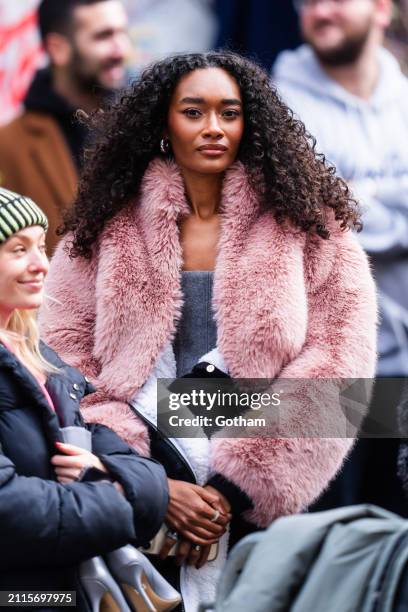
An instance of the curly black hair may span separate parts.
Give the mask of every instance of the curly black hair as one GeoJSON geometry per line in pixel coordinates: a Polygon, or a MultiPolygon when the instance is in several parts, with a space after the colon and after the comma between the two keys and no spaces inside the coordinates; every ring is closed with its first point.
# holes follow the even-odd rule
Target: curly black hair
{"type": "Polygon", "coordinates": [[[278,223],[288,221],[301,231],[312,232],[325,239],[329,237],[327,214],[331,208],[340,227],[361,229],[358,207],[345,182],[336,176],[335,169],[328,164],[323,155],[316,153],[314,140],[280,98],[264,70],[252,62],[234,53],[225,51],[200,54],[182,54],[169,57],[148,67],[119,100],[109,105],[103,112],[97,110],[87,120],[96,135],[93,145],[86,150],[84,167],[75,204],[67,213],[59,234],[74,232],[69,255],[91,258],[94,246],[107,221],[113,217],[138,193],[142,178],[150,161],[160,153],[159,145],[166,127],[169,106],[172,95],[181,78],[192,71],[209,67],[222,68],[234,78],[240,87],[243,103],[245,126],[238,156],[245,166],[264,207],[272,209],[278,223]]]}

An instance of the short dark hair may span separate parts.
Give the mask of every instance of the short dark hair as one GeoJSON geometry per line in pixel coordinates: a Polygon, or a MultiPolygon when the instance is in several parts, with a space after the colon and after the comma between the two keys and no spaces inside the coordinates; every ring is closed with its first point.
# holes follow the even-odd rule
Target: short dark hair
{"type": "Polygon", "coordinates": [[[52,32],[56,32],[62,34],[68,34],[72,31],[73,19],[73,12],[77,7],[95,4],[107,0],[42,0],[39,6],[38,13],[38,20],[41,38],[43,42],[48,34],[52,32]]]}

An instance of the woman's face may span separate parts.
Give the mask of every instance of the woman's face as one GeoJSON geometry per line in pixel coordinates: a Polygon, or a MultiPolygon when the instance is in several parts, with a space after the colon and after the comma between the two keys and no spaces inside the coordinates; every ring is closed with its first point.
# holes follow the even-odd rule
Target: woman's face
{"type": "Polygon", "coordinates": [[[0,245],[0,325],[5,326],[9,318],[15,309],[35,309],[41,305],[43,297],[43,288],[44,280],[49,268],[49,263],[46,255],[45,238],[45,233],[43,228],[39,226],[32,226],[16,233],[5,242],[0,245]]]}
{"type": "Polygon", "coordinates": [[[204,69],[198,69],[184,76],[179,82],[171,99],[168,116],[168,128],[165,135],[170,141],[175,160],[182,169],[201,174],[211,174],[223,172],[234,162],[237,156],[244,129],[244,122],[241,93],[237,82],[224,69],[211,67],[204,69]]]}

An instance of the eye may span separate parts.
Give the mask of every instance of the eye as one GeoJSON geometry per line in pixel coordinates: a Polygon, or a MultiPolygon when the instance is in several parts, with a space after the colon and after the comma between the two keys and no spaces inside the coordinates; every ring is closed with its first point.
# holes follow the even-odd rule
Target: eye
{"type": "Polygon", "coordinates": [[[191,118],[199,118],[201,115],[202,114],[200,110],[198,109],[193,108],[189,108],[182,111],[184,112],[182,113],[191,118]]]}
{"type": "Polygon", "coordinates": [[[16,254],[24,253],[26,250],[24,246],[22,245],[17,245],[13,248],[12,252],[16,254]]]}
{"type": "Polygon", "coordinates": [[[241,112],[237,110],[233,109],[228,109],[223,112],[223,116],[228,119],[234,119],[240,116],[241,114],[241,112]]]}

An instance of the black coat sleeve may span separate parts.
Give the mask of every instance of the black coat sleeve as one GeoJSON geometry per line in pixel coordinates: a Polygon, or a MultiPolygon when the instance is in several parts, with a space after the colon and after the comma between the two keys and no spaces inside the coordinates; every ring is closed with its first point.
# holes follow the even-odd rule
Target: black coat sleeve
{"type": "Polygon", "coordinates": [[[73,565],[80,561],[115,549],[135,539],[135,534],[132,505],[117,491],[113,484],[108,482],[92,483],[73,483],[69,485],[62,485],[56,482],[33,477],[20,476],[16,472],[13,462],[0,451],[0,540],[1,544],[0,571],[14,568],[73,565]]]}
{"type": "Polygon", "coordinates": [[[162,525],[168,504],[168,490],[166,473],[163,467],[157,462],[151,459],[140,456],[114,432],[106,426],[100,425],[90,425],[92,436],[92,445],[93,453],[98,456],[109,472],[123,487],[127,498],[133,508],[134,516],[135,537],[138,545],[146,544],[158,531],[162,525]]]}
{"type": "Polygon", "coordinates": [[[248,510],[253,508],[253,503],[246,493],[231,481],[227,479],[219,473],[216,473],[208,480],[207,484],[215,488],[226,497],[230,504],[233,516],[237,516],[248,510]]]}

